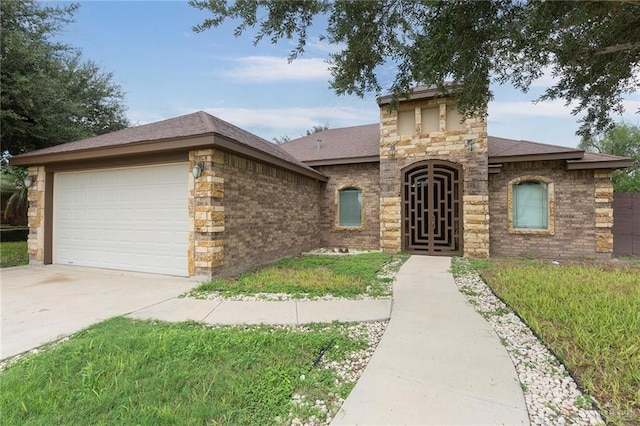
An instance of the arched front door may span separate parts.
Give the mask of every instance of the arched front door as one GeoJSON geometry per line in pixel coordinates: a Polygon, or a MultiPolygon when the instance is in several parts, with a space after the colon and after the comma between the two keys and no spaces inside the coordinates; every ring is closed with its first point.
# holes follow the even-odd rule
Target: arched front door
{"type": "Polygon", "coordinates": [[[432,255],[451,255],[462,254],[462,171],[459,165],[445,161],[435,160],[427,160],[407,166],[403,171],[403,250],[414,253],[420,253],[432,255]]]}

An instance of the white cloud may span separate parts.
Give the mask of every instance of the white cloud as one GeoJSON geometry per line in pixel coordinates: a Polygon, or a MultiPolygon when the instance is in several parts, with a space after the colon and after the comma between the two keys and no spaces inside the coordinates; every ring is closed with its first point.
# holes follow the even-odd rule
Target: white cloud
{"type": "MultiPolygon", "coordinates": [[[[576,117],[571,114],[575,104],[571,104],[567,106],[563,100],[554,100],[535,103],[526,101],[504,102],[498,101],[490,102],[488,108],[489,118],[493,120],[505,120],[509,117],[570,118],[575,121],[581,116],[580,112],[576,117]]],[[[636,122],[640,117],[637,112],[640,108],[640,100],[630,99],[623,100],[624,113],[621,115],[613,115],[614,121],[623,120],[632,122],[636,122]]]]}
{"type": "Polygon", "coordinates": [[[306,108],[302,107],[253,109],[249,108],[233,108],[216,107],[203,109],[208,113],[231,123],[239,127],[252,132],[266,139],[285,135],[295,138],[301,136],[306,130],[318,125],[328,124],[332,128],[375,123],[379,118],[377,109],[366,110],[350,107],[314,107],[306,108]]]}
{"type": "Polygon", "coordinates": [[[523,101],[509,102],[494,101],[489,103],[488,110],[489,118],[495,120],[503,120],[508,117],[517,116],[546,117],[551,117],[564,118],[571,117],[571,113],[572,107],[565,105],[564,101],[555,100],[535,103],[523,101]]]}
{"type": "Polygon", "coordinates": [[[137,126],[151,123],[164,120],[170,118],[174,117],[181,114],[171,115],[171,112],[166,113],[162,113],[158,111],[131,110],[130,109],[127,113],[128,118],[132,125],[133,126],[137,126]]]}
{"type": "Polygon", "coordinates": [[[635,96],[639,99],[627,99],[623,101],[624,112],[622,115],[623,120],[632,124],[636,123],[640,123],[640,96],[635,96]]]}
{"type": "Polygon", "coordinates": [[[330,75],[329,66],[324,59],[318,58],[299,58],[289,63],[288,58],[271,56],[249,56],[230,60],[237,64],[224,72],[224,75],[236,80],[246,80],[254,82],[270,82],[279,81],[329,79],[330,75]]]}
{"type": "Polygon", "coordinates": [[[347,46],[343,43],[339,44],[334,44],[330,43],[325,40],[322,40],[318,37],[313,37],[306,43],[306,50],[315,51],[320,53],[329,54],[340,52],[342,50],[347,46]]]}
{"type": "Polygon", "coordinates": [[[552,74],[552,67],[548,66],[543,69],[543,75],[535,80],[531,82],[531,87],[547,88],[553,86],[559,81],[559,77],[554,77],[552,74]]]}

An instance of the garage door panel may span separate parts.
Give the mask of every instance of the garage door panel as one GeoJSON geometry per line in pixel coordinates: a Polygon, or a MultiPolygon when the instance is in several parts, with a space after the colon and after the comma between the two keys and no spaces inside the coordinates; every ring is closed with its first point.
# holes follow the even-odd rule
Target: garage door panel
{"type": "Polygon", "coordinates": [[[54,178],[54,233],[53,261],[57,263],[179,275],[187,275],[188,213],[188,164],[173,164],[160,166],[127,168],[56,174],[54,178]]]}

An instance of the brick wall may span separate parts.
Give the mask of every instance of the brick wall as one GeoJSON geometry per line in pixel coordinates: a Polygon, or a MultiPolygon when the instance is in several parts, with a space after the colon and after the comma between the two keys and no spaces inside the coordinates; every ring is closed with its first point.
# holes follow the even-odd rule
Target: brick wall
{"type": "Polygon", "coordinates": [[[323,166],[315,167],[318,171],[328,176],[329,180],[322,192],[322,205],[320,217],[320,235],[322,247],[344,247],[348,248],[376,250],[380,248],[380,233],[379,218],[380,210],[379,163],[375,163],[369,163],[323,166]],[[362,190],[363,200],[363,226],[358,228],[338,228],[337,223],[337,199],[339,190],[349,186],[357,187],[362,190]]]}
{"type": "Polygon", "coordinates": [[[508,163],[502,165],[500,173],[489,175],[490,244],[492,256],[524,257],[530,255],[546,258],[610,258],[610,250],[602,244],[597,244],[597,240],[607,240],[610,229],[603,221],[596,218],[596,207],[604,209],[610,208],[610,200],[602,195],[608,180],[605,176],[594,178],[598,171],[588,170],[565,170],[564,161],[508,163]],[[509,215],[508,190],[509,182],[524,176],[541,176],[553,183],[554,198],[553,205],[553,235],[546,233],[517,234],[509,231],[509,215]]]}
{"type": "Polygon", "coordinates": [[[222,264],[213,269],[213,275],[229,275],[288,256],[320,247],[319,207],[321,184],[312,179],[228,153],[224,153],[224,162],[215,166],[224,178],[223,195],[220,202],[224,209],[224,230],[219,233],[219,238],[223,241],[224,253],[222,264]]]}

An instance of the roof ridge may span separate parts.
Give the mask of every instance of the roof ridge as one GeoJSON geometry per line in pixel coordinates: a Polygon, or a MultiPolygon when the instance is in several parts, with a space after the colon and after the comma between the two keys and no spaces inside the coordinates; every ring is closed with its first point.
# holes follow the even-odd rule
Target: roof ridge
{"type": "Polygon", "coordinates": [[[199,118],[202,123],[208,130],[212,132],[216,132],[216,128],[215,123],[210,119],[214,117],[213,116],[205,111],[203,110],[199,110],[196,112],[192,114],[197,115],[198,119],[199,118]]]}
{"type": "Polygon", "coordinates": [[[573,148],[560,145],[551,144],[533,141],[521,139],[514,139],[497,136],[488,135],[489,138],[494,138],[512,142],[521,142],[538,145],[543,146],[553,147],[557,147],[565,149],[568,151],[584,152],[584,150],[579,148],[573,148]]]}

